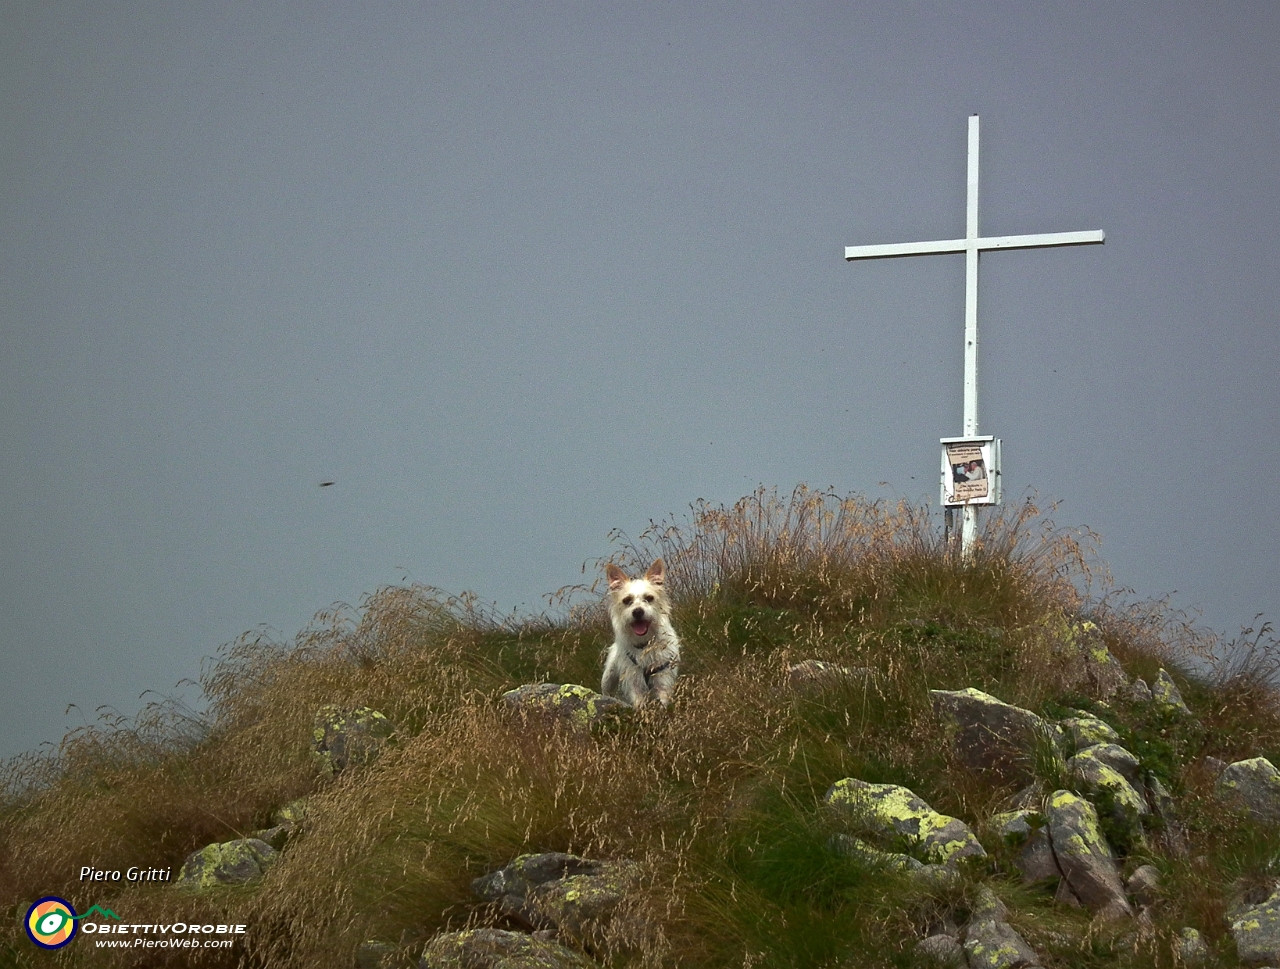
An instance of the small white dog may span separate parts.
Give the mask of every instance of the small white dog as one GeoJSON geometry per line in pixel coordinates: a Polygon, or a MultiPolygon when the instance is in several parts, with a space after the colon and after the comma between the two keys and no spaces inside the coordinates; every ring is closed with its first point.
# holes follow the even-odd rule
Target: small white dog
{"type": "Polygon", "coordinates": [[[617,566],[609,564],[606,569],[610,601],[609,610],[615,637],[605,660],[601,693],[621,699],[638,708],[655,698],[663,707],[668,706],[678,671],[680,643],[669,617],[669,603],[664,591],[664,562],[657,558],[642,578],[631,579],[617,566]]]}

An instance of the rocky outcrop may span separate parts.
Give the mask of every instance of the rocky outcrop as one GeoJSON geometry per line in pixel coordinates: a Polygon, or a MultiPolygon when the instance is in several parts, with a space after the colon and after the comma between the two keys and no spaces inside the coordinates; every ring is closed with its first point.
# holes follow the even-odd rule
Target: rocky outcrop
{"type": "Polygon", "coordinates": [[[989,831],[1007,845],[1019,850],[1013,862],[1018,869],[1023,883],[1027,885],[1050,881],[1056,884],[1063,876],[1054,854],[1044,816],[1040,811],[1033,809],[1021,809],[993,816],[988,823],[989,831]]]}
{"type": "Polygon", "coordinates": [[[1280,891],[1276,891],[1265,902],[1236,913],[1229,923],[1240,959],[1247,962],[1280,964],[1280,891]]]}
{"type": "Polygon", "coordinates": [[[1058,864],[1072,893],[1093,912],[1107,918],[1131,916],[1133,911],[1126,897],[1114,856],[1099,826],[1097,813],[1093,805],[1072,792],[1059,789],[1050,796],[1046,809],[1049,835],[1058,864]]]}
{"type": "Polygon", "coordinates": [[[601,942],[620,904],[639,881],[639,866],[633,862],[595,860],[558,852],[521,855],[507,866],[475,880],[471,888],[477,896],[493,903],[501,914],[535,930],[554,929],[557,936],[580,943],[601,942]]]}
{"type": "Polygon", "coordinates": [[[360,707],[346,712],[336,705],[326,705],[317,711],[313,731],[312,755],[323,774],[335,775],[350,767],[365,766],[373,762],[382,748],[394,735],[394,726],[384,714],[368,707],[360,707]]]}
{"type": "Polygon", "coordinates": [[[935,714],[948,726],[954,754],[961,764],[973,770],[992,770],[1013,776],[1028,776],[1032,753],[1036,744],[1057,737],[1060,730],[1032,712],[1003,702],[977,689],[970,688],[957,691],[930,690],[930,698],[935,714]]]}
{"type": "Polygon", "coordinates": [[[425,945],[418,969],[595,969],[596,964],[581,953],[552,941],[535,938],[528,934],[489,928],[480,928],[463,931],[444,933],[434,937],[425,945]]]}
{"type": "Polygon", "coordinates": [[[1151,696],[1151,701],[1162,713],[1190,717],[1192,713],[1185,703],[1177,686],[1166,670],[1160,668],[1155,681],[1150,688],[1151,696]]]}
{"type": "Polygon", "coordinates": [[[865,829],[889,840],[906,840],[912,853],[918,855],[919,860],[932,863],[945,863],[968,857],[983,857],[986,853],[968,826],[958,819],[937,812],[907,788],[897,785],[868,783],[855,778],[846,778],[835,783],[824,798],[827,804],[846,812],[865,829]]]}
{"type": "Polygon", "coordinates": [[[915,955],[920,964],[938,969],[966,969],[966,959],[964,949],[954,936],[942,932],[922,939],[915,947],[915,955]]]}
{"type": "Polygon", "coordinates": [[[1008,910],[986,886],[980,889],[974,906],[971,920],[965,931],[963,947],[969,969],[1016,969],[1039,965],[1039,959],[1035,951],[1015,929],[1004,920],[1008,910]]]}
{"type": "Polygon", "coordinates": [[[1080,750],[1066,762],[1068,770],[1099,804],[1105,805],[1115,832],[1119,833],[1124,846],[1136,844],[1142,838],[1142,819],[1149,811],[1141,786],[1139,761],[1130,752],[1114,744],[1100,744],[1080,750]]]}
{"type": "Polygon", "coordinates": [[[630,712],[633,708],[623,700],[603,695],[581,685],[541,683],[524,685],[501,695],[502,702],[514,711],[546,717],[566,723],[576,728],[586,730],[618,718],[630,712]]]}
{"type": "Polygon", "coordinates": [[[1114,744],[1119,742],[1120,738],[1116,731],[1106,722],[1095,716],[1081,712],[1079,716],[1062,720],[1061,724],[1074,750],[1079,750],[1099,744],[1114,744]]]}
{"type": "Polygon", "coordinates": [[[277,851],[260,839],[248,838],[209,845],[189,855],[180,870],[176,884],[185,888],[205,889],[226,885],[246,884],[260,878],[277,857],[277,851]]]}
{"type": "Polygon", "coordinates": [[[1280,820],[1280,773],[1267,758],[1258,757],[1233,763],[1224,769],[1218,779],[1216,787],[1220,797],[1237,807],[1246,811],[1256,819],[1265,823],[1274,823],[1280,820]]]}

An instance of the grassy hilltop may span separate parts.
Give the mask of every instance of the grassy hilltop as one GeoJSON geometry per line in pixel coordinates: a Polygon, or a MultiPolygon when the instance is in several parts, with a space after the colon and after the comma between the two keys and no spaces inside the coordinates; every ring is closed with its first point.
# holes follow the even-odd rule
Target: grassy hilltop
{"type": "MultiPolygon", "coordinates": [[[[1030,505],[986,522],[982,543],[969,558],[942,541],[925,510],[799,490],[787,499],[763,490],[729,508],[697,505],[689,522],[661,524],[614,556],[626,568],[664,556],[685,656],[674,705],[588,733],[515,716],[497,700],[505,690],[542,681],[598,687],[608,619],[589,589],[562,590],[556,616],[504,617],[425,587],[387,588],[368,597],[358,614],[328,613],[289,643],[248,636],[227,648],[202,678],[210,713],[197,721],[164,706],[68,735],[56,758],[23,757],[9,764],[0,816],[0,965],[353,967],[358,945],[373,938],[399,944],[406,964],[437,931],[506,922],[471,892],[470,882],[526,853],[554,851],[637,862],[641,876],[625,905],[633,927],[596,941],[587,954],[600,965],[714,967],[919,966],[915,943],[938,926],[964,926],[983,888],[993,890],[1045,968],[1179,965],[1178,932],[1195,927],[1208,944],[1207,966],[1240,965],[1225,915],[1235,900],[1274,886],[1280,871],[1280,828],[1252,822],[1219,802],[1208,763],[1264,756],[1280,765],[1280,717],[1265,630],[1232,652],[1159,609],[1137,609],[1100,594],[1088,537],[1056,530],[1030,505]],[[1188,850],[1171,852],[1154,825],[1119,858],[1123,875],[1148,862],[1160,871],[1158,898],[1145,919],[1102,922],[1019,880],[1009,847],[983,829],[1024,783],[958,764],[927,692],[973,687],[1054,720],[1087,710],[1104,718],[1175,799],[1188,850]],[[828,788],[845,777],[901,785],[978,833],[989,854],[960,866],[958,878],[932,884],[831,847],[847,821],[822,803],[828,788]],[[21,928],[26,907],[45,894],[112,909],[127,922],[247,923],[248,930],[231,950],[106,950],[85,933],[55,954],[38,951],[21,928]],[[80,883],[79,869],[178,868],[193,850],[268,827],[274,811],[307,795],[308,819],[259,882],[193,893],[171,884],[80,883]],[[1120,693],[1106,705],[1064,674],[1062,641],[1089,620],[1131,679],[1170,671],[1194,717],[1169,717],[1120,693]],[[397,730],[376,761],[329,778],[318,773],[310,749],[315,712],[325,704],[381,710],[397,730]],[[816,692],[790,686],[787,667],[811,658],[871,672],[816,692]]],[[[1051,790],[1073,784],[1057,757],[1042,750],[1024,766],[1051,790]]]]}

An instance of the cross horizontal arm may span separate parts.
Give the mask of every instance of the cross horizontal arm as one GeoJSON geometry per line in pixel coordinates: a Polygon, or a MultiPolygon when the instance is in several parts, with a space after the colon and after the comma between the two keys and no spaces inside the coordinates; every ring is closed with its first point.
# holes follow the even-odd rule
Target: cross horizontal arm
{"type": "MultiPolygon", "coordinates": [[[[979,238],[972,240],[975,249],[986,250],[1084,245],[1105,243],[1105,236],[1102,230],[1085,230],[1087,231],[979,238]]],[[[845,260],[871,259],[918,255],[966,252],[970,245],[970,240],[962,238],[950,240],[845,247],[845,260]]]]}

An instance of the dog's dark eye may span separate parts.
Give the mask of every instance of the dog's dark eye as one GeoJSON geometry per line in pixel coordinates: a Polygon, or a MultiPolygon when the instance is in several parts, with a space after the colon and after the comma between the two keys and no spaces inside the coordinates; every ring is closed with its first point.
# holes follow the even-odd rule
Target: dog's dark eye
{"type": "Polygon", "coordinates": [[[650,594],[645,594],[644,598],[646,602],[652,603],[655,599],[654,595],[650,594]]]}
{"type": "Polygon", "coordinates": [[[634,596],[629,595],[622,598],[622,603],[625,607],[631,605],[634,600],[634,596]]]}

